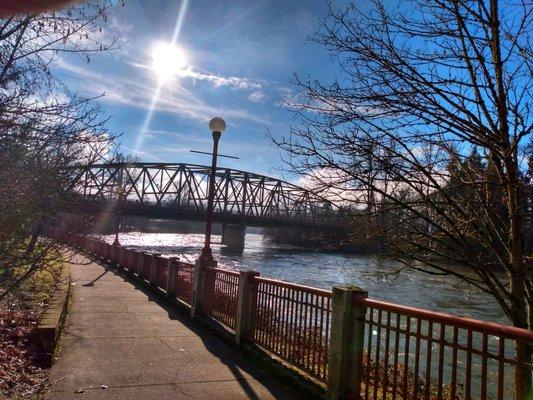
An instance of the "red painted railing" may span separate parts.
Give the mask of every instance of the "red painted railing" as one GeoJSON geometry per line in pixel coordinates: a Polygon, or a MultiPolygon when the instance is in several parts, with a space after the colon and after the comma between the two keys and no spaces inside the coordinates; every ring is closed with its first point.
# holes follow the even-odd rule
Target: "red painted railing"
{"type": "Polygon", "coordinates": [[[239,280],[239,273],[234,271],[216,268],[206,268],[204,275],[204,293],[209,293],[210,295],[204,296],[202,308],[205,313],[234,330],[236,321],[238,288],[239,280]]]}
{"type": "Polygon", "coordinates": [[[515,398],[515,387],[521,387],[519,369],[527,369],[531,374],[532,366],[523,362],[522,349],[525,344],[533,342],[533,332],[508,326],[419,309],[370,299],[361,299],[357,305],[366,307],[365,350],[363,359],[362,390],[365,399],[385,398],[390,399],[496,399],[501,400],[515,398]]]}
{"type": "Polygon", "coordinates": [[[318,289],[271,279],[258,277],[254,279],[256,287],[256,301],[253,322],[253,341],[260,346],[265,348],[285,360],[295,365],[321,381],[326,381],[331,315],[331,291],[318,289]]]}
{"type": "MultiPolygon", "coordinates": [[[[364,347],[361,368],[361,395],[363,399],[441,399],[452,400],[475,399],[510,399],[521,396],[514,391],[521,387],[522,372],[531,374],[533,370],[531,362],[523,357],[524,346],[533,344],[533,331],[369,299],[359,298],[352,306],[365,309],[364,347]]],[[[253,281],[252,330],[250,340],[321,381],[327,383],[329,346],[331,330],[332,296],[330,291],[254,276],[253,281]]],[[[203,298],[203,312],[234,330],[236,322],[239,276],[238,272],[209,267],[205,272],[203,289],[212,295],[203,298]]],[[[144,263],[142,277],[149,279],[151,272],[151,256],[135,251],[106,245],[102,242],[76,235],[66,239],[61,235],[61,240],[84,248],[95,255],[112,260],[122,268],[138,275],[144,263]]],[[[191,305],[195,265],[177,261],[171,295],[191,305]]],[[[168,272],[168,261],[159,256],[156,260],[156,280],[159,287],[164,289],[168,272]]]]}
{"type": "Polygon", "coordinates": [[[178,262],[174,277],[173,288],[173,294],[179,299],[192,306],[193,289],[194,273],[195,266],[193,264],[181,262],[178,262]]]}

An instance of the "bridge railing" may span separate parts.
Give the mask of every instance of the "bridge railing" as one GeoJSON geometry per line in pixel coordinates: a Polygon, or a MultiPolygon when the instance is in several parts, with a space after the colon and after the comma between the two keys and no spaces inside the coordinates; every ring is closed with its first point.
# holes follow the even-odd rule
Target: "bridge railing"
{"type": "MultiPolygon", "coordinates": [[[[249,281],[249,291],[242,290],[242,273],[218,268],[209,268],[204,271],[202,307],[204,314],[227,326],[230,331],[285,361],[328,387],[328,393],[358,393],[361,399],[496,399],[523,399],[533,371],[531,358],[525,350],[533,345],[533,331],[370,299],[360,295],[360,289],[336,287],[331,291],[260,277],[256,272],[249,281]],[[340,301],[339,293],[345,293],[348,300],[340,301]]],[[[195,266],[181,261],[114,246],[79,235],[66,235],[50,230],[50,236],[61,236],[61,240],[113,263],[161,291],[191,306],[195,266]]]]}

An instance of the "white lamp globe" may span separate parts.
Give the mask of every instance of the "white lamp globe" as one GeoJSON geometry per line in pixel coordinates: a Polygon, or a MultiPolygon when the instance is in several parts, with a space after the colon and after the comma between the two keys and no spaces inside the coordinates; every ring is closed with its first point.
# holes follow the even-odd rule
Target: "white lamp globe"
{"type": "Polygon", "coordinates": [[[221,118],[219,117],[215,117],[210,120],[209,124],[209,128],[212,132],[216,132],[221,133],[225,130],[226,126],[226,125],[225,121],[221,118]]]}

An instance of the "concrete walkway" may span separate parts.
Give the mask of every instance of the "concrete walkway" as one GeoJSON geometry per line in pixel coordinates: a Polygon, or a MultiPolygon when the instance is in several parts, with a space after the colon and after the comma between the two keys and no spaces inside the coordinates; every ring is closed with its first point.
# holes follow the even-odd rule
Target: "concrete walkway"
{"type": "Polygon", "coordinates": [[[61,348],[60,358],[52,368],[50,380],[52,384],[46,398],[55,400],[66,399],[210,399],[291,399],[283,387],[272,378],[248,362],[234,349],[222,340],[198,326],[183,311],[166,308],[158,300],[128,281],[113,269],[108,269],[78,254],[76,261],[72,266],[72,277],[74,282],[73,299],[61,348]]]}

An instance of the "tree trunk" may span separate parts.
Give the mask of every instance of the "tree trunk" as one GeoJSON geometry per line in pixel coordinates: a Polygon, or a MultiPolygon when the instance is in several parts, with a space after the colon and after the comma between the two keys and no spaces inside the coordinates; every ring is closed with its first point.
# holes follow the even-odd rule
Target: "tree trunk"
{"type": "MultiPolygon", "coordinates": [[[[532,374],[531,365],[533,354],[533,344],[529,342],[522,342],[516,341],[515,346],[516,356],[518,364],[515,370],[515,400],[527,400],[532,393],[532,374]]],[[[524,277],[515,276],[511,277],[511,288],[514,298],[514,303],[512,306],[512,321],[515,326],[521,328],[531,330],[529,322],[529,313],[531,305],[526,303],[525,289],[523,282],[524,277]]]]}

